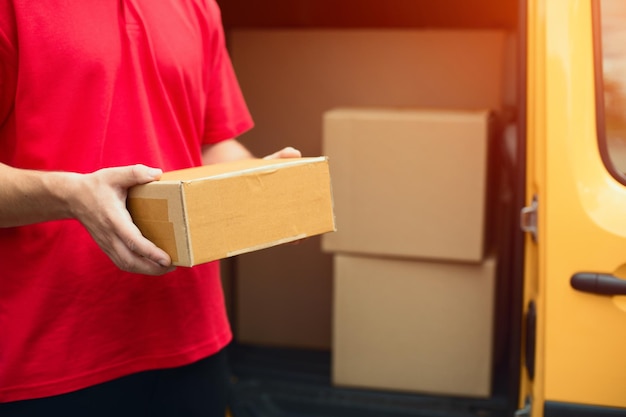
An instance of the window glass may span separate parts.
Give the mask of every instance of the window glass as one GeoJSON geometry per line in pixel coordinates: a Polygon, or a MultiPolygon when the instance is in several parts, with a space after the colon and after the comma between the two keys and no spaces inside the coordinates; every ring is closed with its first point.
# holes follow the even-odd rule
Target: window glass
{"type": "Polygon", "coordinates": [[[600,141],[605,141],[601,147],[606,153],[605,158],[612,165],[611,170],[619,173],[623,181],[626,170],[626,0],[601,0],[596,11],[600,15],[595,17],[600,27],[596,27],[596,34],[600,36],[601,56],[597,56],[601,61],[597,67],[602,77],[602,82],[598,84],[602,90],[603,96],[598,98],[604,101],[600,105],[598,123],[604,124],[600,130],[600,141]]]}

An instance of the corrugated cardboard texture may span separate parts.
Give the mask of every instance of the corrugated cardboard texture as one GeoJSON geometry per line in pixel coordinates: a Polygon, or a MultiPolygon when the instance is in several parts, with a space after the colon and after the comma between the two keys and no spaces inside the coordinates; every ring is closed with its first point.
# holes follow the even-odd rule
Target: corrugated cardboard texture
{"type": "Polygon", "coordinates": [[[491,258],[480,264],[434,263],[415,261],[336,255],[333,332],[333,381],[336,385],[465,396],[486,397],[491,393],[493,300],[496,262],[491,258]]]}
{"type": "Polygon", "coordinates": [[[171,233],[166,232],[172,224],[176,232],[177,253],[169,253],[178,258],[177,265],[190,266],[265,248],[334,230],[333,206],[327,158],[320,157],[285,160],[247,160],[171,172],[164,174],[162,180],[132,188],[129,199],[129,210],[143,234],[152,237],[155,244],[167,251],[166,247],[171,247],[171,233]],[[155,207],[154,198],[155,194],[174,202],[164,212],[162,203],[155,207]]]}
{"type": "Polygon", "coordinates": [[[433,259],[444,259],[476,262],[481,260],[484,255],[487,158],[490,116],[488,111],[451,111],[408,109],[338,109],[327,112],[324,119],[324,151],[334,163],[332,170],[338,233],[322,237],[324,251],[329,251],[433,259]]]}

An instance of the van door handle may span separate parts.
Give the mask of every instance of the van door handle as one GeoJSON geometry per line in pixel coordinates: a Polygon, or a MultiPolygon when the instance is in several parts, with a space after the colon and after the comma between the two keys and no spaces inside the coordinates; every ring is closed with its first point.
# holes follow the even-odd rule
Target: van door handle
{"type": "Polygon", "coordinates": [[[603,295],[626,295],[626,280],[621,279],[609,274],[595,273],[576,273],[571,277],[570,284],[575,289],[584,292],[603,295]]]}

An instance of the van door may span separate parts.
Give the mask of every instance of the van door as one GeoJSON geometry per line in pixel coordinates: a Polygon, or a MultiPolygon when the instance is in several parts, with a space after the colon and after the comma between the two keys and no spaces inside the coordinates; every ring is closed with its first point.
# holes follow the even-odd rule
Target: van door
{"type": "MultiPolygon", "coordinates": [[[[528,315],[536,314],[536,321],[527,318],[526,331],[528,345],[522,383],[522,398],[532,399],[532,416],[626,416],[626,181],[613,162],[605,137],[604,91],[602,65],[594,66],[594,57],[602,61],[602,42],[597,38],[594,46],[593,29],[602,32],[600,16],[611,6],[610,16],[621,12],[621,26],[615,27],[615,18],[611,22],[614,31],[623,32],[626,28],[626,3],[622,0],[570,0],[566,1],[532,0],[528,2],[528,130],[527,205],[537,199],[536,236],[526,235],[525,295],[528,315]]],[[[623,75],[621,87],[613,86],[614,100],[626,102],[626,82],[625,61],[612,61],[615,72],[623,75]]],[[[528,231],[534,226],[529,207],[523,220],[528,231]]],[[[626,57],[626,42],[622,42],[613,52],[623,49],[622,57],[626,57]]],[[[626,116],[626,107],[621,107],[621,114],[626,116]]]]}

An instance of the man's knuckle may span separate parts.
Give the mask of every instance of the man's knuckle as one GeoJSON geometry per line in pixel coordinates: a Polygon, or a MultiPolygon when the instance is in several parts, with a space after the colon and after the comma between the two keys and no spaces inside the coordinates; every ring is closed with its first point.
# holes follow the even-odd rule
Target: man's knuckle
{"type": "Polygon", "coordinates": [[[138,180],[142,178],[143,174],[143,165],[139,164],[136,164],[131,167],[131,173],[134,179],[138,180]]]}
{"type": "Polygon", "coordinates": [[[134,272],[135,267],[134,263],[131,259],[124,257],[123,257],[119,259],[117,264],[120,269],[127,272],[134,272]]]}
{"type": "Polygon", "coordinates": [[[136,252],[137,248],[137,246],[136,242],[132,239],[128,239],[126,245],[129,250],[134,253],[136,252]]]}

